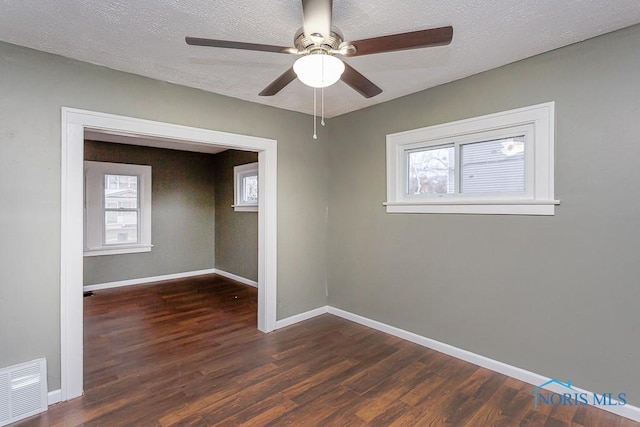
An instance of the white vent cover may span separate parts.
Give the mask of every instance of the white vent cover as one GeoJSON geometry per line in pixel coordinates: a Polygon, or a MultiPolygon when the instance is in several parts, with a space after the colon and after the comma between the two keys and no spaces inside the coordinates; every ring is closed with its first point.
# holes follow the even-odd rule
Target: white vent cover
{"type": "Polygon", "coordinates": [[[39,413],[47,410],[47,387],[46,360],[44,358],[8,367],[0,370],[0,427],[19,420],[39,413]]]}

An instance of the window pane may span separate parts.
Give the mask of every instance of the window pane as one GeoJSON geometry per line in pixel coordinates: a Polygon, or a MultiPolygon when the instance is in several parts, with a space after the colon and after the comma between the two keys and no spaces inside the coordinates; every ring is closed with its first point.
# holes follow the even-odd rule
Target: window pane
{"type": "Polygon", "coordinates": [[[136,209],[138,206],[138,176],[120,175],[113,175],[107,174],[105,177],[105,187],[104,191],[105,197],[105,207],[117,206],[119,208],[125,208],[136,209]]]}
{"type": "Polygon", "coordinates": [[[455,151],[453,146],[448,147],[441,147],[416,151],[412,151],[408,153],[408,194],[412,195],[423,194],[450,194],[455,192],[455,174],[454,170],[455,160],[455,151]]]}
{"type": "Polygon", "coordinates": [[[138,243],[138,212],[134,211],[105,211],[105,244],[125,244],[138,243]]]}
{"type": "Polygon", "coordinates": [[[106,213],[105,222],[107,225],[112,224],[117,224],[117,217],[118,213],[113,211],[107,211],[106,213]]]}
{"type": "Polygon", "coordinates": [[[461,145],[460,152],[462,168],[460,176],[460,193],[525,192],[525,173],[524,136],[507,138],[461,145]]]}
{"type": "Polygon", "coordinates": [[[258,176],[256,175],[243,176],[243,186],[242,203],[258,203],[258,176]]]}

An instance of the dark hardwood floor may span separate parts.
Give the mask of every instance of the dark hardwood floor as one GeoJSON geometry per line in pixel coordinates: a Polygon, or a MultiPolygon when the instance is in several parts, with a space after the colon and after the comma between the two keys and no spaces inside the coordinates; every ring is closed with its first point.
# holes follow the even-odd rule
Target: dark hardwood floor
{"type": "Polygon", "coordinates": [[[169,281],[156,284],[100,291],[85,299],[85,396],[53,406],[45,413],[16,424],[20,426],[234,426],[238,425],[351,426],[592,426],[623,427],[640,425],[596,408],[583,406],[533,408],[532,386],[510,378],[331,315],[325,315],[265,335],[256,330],[257,291],[215,275],[192,279],[169,281]]]}

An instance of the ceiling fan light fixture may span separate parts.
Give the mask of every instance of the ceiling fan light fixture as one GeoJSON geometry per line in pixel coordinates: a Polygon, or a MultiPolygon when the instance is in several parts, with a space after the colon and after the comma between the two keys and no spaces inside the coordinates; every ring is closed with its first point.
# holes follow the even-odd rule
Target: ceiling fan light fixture
{"type": "Polygon", "coordinates": [[[308,86],[316,88],[322,88],[330,86],[336,83],[340,78],[345,69],[344,63],[336,57],[323,52],[307,54],[296,61],[293,66],[294,71],[301,82],[308,86]]]}

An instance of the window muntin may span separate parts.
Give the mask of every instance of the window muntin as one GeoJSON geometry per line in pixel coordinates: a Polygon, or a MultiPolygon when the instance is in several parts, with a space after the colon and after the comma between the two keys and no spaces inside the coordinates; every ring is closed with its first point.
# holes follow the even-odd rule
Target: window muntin
{"type": "Polygon", "coordinates": [[[258,162],[236,166],[234,168],[234,203],[233,207],[235,211],[242,211],[257,212],[258,208],[259,195],[258,192],[259,185],[258,168],[258,162]]]}
{"type": "Polygon", "coordinates": [[[554,145],[554,102],[393,134],[387,136],[387,211],[391,213],[458,213],[554,215],[554,205],[560,203],[553,199],[554,145]]]}

